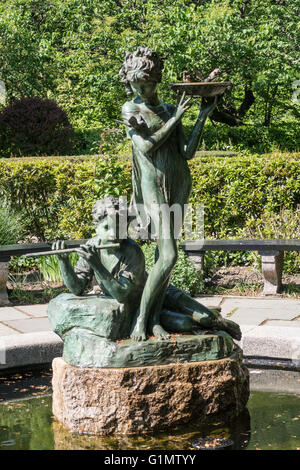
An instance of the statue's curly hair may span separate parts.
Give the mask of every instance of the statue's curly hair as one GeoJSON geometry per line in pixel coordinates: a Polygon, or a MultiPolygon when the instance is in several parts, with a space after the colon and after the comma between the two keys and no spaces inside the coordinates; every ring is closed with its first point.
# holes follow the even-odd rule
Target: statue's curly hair
{"type": "Polygon", "coordinates": [[[110,214],[119,214],[120,212],[120,199],[112,196],[108,196],[103,199],[99,200],[93,205],[92,210],[92,215],[94,222],[98,222],[99,221],[104,217],[110,214]]]}
{"type": "Polygon", "coordinates": [[[150,79],[158,83],[162,80],[163,61],[156,52],[146,47],[139,47],[135,52],[126,52],[124,63],[119,72],[121,77],[121,81],[125,86],[127,95],[133,94],[129,83],[140,80],[148,80],[150,79]]]}

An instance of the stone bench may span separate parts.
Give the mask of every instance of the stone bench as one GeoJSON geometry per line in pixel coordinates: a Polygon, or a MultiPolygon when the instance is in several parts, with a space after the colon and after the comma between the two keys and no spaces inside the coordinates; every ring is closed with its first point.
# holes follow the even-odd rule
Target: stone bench
{"type": "MultiPolygon", "coordinates": [[[[194,263],[198,269],[203,270],[204,264],[204,255],[206,251],[258,251],[262,258],[262,273],[264,277],[264,289],[263,293],[266,295],[273,295],[279,293],[282,287],[282,272],[284,251],[300,251],[300,240],[197,240],[183,242],[180,246],[194,263]]],[[[33,244],[20,244],[0,246],[0,307],[11,304],[9,303],[6,286],[8,279],[10,258],[14,256],[20,256],[31,253],[51,250],[51,243],[35,243],[33,244]]],[[[85,243],[86,240],[71,240],[66,242],[67,248],[73,248],[85,243]]]]}
{"type": "MultiPolygon", "coordinates": [[[[20,256],[31,253],[43,252],[51,250],[51,243],[36,243],[30,244],[22,244],[6,245],[0,246],[0,307],[9,305],[10,303],[8,298],[6,285],[8,280],[9,270],[9,262],[12,257],[16,256],[20,256]]],[[[66,242],[66,247],[71,248],[77,247],[85,242],[85,240],[71,240],[66,242]]]]}
{"type": "Polygon", "coordinates": [[[190,259],[194,262],[197,269],[203,270],[204,266],[204,255],[206,251],[256,251],[261,255],[262,265],[262,272],[264,279],[264,295],[273,295],[281,292],[282,286],[282,276],[284,253],[286,251],[300,251],[300,240],[270,239],[255,239],[251,240],[247,239],[213,240],[207,240],[186,241],[180,245],[190,259]]]}

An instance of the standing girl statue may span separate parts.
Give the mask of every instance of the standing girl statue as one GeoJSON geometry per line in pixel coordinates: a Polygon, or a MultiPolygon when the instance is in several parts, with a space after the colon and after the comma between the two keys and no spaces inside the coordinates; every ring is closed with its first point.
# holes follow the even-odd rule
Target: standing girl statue
{"type": "MultiPolygon", "coordinates": [[[[216,105],[215,100],[212,104],[202,103],[199,115],[190,137],[186,140],[180,120],[191,105],[190,98],[186,99],[184,93],[176,106],[161,101],[157,94],[157,86],[162,77],[163,63],[155,52],[147,48],[139,47],[134,53],[127,52],[123,66],[120,71],[121,79],[128,93],[137,95],[134,99],[125,103],[122,108],[123,119],[127,124],[127,134],[132,142],[133,166],[133,206],[143,205],[148,221],[154,225],[157,236],[158,253],[156,262],[149,274],[143,293],[140,305],[133,323],[131,338],[136,341],[145,340],[148,333],[162,339],[169,336],[159,323],[159,318],[171,273],[177,259],[177,248],[174,230],[174,216],[164,217],[164,209],[176,205],[181,208],[182,219],[180,225],[182,226],[184,214],[184,205],[188,203],[192,183],[187,160],[194,158],[202,133],[205,121],[216,105]]],[[[176,231],[178,231],[178,220],[176,220],[176,231]]]]}

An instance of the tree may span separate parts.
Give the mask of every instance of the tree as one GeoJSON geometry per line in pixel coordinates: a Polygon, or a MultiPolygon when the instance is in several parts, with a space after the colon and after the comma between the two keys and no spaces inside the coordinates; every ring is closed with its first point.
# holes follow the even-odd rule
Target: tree
{"type": "Polygon", "coordinates": [[[299,47],[298,0],[171,0],[4,0],[0,6],[0,50],[1,80],[5,81],[9,97],[40,95],[53,98],[67,110],[73,123],[78,127],[115,127],[115,121],[125,97],[118,75],[126,50],[133,50],[139,45],[148,45],[165,57],[165,68],[161,91],[163,99],[174,99],[168,83],[181,79],[183,70],[197,68],[205,75],[218,66],[222,70],[223,78],[235,84],[223,97],[212,117],[216,121],[225,122],[229,125],[239,125],[250,120],[268,126],[274,120],[279,120],[289,113],[298,117],[298,108],[291,100],[293,81],[299,78],[299,47]]]}
{"type": "Polygon", "coordinates": [[[49,8],[50,2],[19,0],[1,2],[0,11],[0,78],[4,81],[7,91],[7,100],[38,95],[43,96],[47,96],[48,91],[54,89],[53,84],[53,79],[55,68],[51,52],[44,47],[39,24],[36,22],[38,13],[50,14],[49,8]]]}
{"type": "Polygon", "coordinates": [[[265,125],[269,125],[273,114],[285,113],[287,107],[291,109],[291,95],[292,83],[299,75],[299,24],[297,20],[298,1],[294,0],[288,2],[272,0],[261,1],[257,0],[247,0],[193,2],[177,1],[172,8],[156,9],[156,25],[151,27],[151,43],[168,56],[168,81],[175,76],[179,77],[183,68],[191,70],[196,67],[205,75],[218,66],[223,72],[223,77],[235,83],[233,89],[224,96],[224,100],[212,117],[227,123],[238,125],[252,106],[256,102],[253,118],[262,120],[265,125]],[[232,122],[227,121],[224,111],[231,116],[232,122]]]}

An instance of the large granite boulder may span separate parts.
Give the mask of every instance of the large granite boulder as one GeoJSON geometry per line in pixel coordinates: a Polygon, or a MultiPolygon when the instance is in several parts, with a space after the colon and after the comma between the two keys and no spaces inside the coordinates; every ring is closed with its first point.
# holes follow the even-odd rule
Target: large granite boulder
{"type": "Polygon", "coordinates": [[[162,431],[174,428],[179,425],[197,421],[204,423],[220,418],[228,420],[236,418],[244,409],[249,397],[249,377],[247,368],[243,365],[241,352],[237,349],[230,357],[216,360],[127,368],[84,368],[71,366],[61,358],[56,358],[53,362],[53,414],[65,426],[75,433],[85,433],[103,436],[115,434],[133,434],[162,431]]]}

